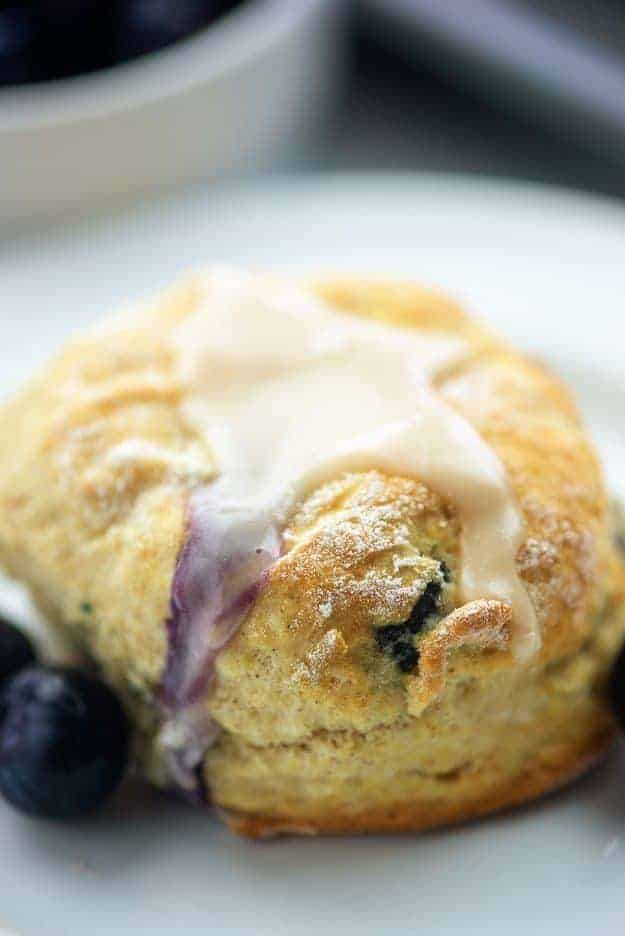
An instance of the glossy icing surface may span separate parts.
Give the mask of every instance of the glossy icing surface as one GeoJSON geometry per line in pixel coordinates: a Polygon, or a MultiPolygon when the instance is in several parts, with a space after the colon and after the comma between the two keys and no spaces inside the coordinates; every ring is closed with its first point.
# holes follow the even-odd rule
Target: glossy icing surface
{"type": "Polygon", "coordinates": [[[211,269],[202,275],[197,307],[174,331],[184,392],[183,415],[206,446],[214,463],[214,479],[196,490],[190,501],[190,533],[174,582],[170,628],[170,658],[165,681],[165,697],[172,712],[191,711],[212,677],[216,656],[236,630],[259,590],[265,572],[280,556],[281,531],[292,508],[318,486],[344,473],[376,469],[389,474],[418,478],[454,505],[462,521],[461,599],[466,602],[483,597],[510,603],[514,622],[513,647],[521,659],[530,656],[541,643],[532,606],[517,573],[515,559],[524,527],[498,456],[469,424],[434,390],[433,381],[442,370],[462,360],[468,351],[462,341],[433,333],[396,328],[338,312],[290,282],[228,269],[211,269]]]}

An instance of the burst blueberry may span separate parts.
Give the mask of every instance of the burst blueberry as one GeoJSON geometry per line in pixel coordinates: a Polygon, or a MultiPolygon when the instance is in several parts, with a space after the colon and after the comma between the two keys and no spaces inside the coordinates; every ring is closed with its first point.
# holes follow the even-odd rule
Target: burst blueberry
{"type": "MultiPolygon", "coordinates": [[[[391,656],[402,672],[412,672],[419,663],[419,651],[414,645],[412,638],[421,631],[430,617],[437,612],[442,590],[441,582],[433,580],[427,584],[425,589],[413,608],[407,620],[399,624],[386,625],[377,629],[375,635],[379,647],[382,651],[391,656]]],[[[442,574],[446,581],[445,572],[442,568],[442,574]]]]}
{"type": "Polygon", "coordinates": [[[168,46],[205,28],[238,5],[243,0],[107,0],[26,0],[12,0],[8,3],[0,3],[0,85],[38,82],[96,71],[168,46]]]}
{"type": "Polygon", "coordinates": [[[413,608],[406,624],[407,629],[413,634],[419,633],[423,628],[428,618],[436,612],[441,593],[441,584],[437,581],[430,581],[427,585],[423,593],[413,608]]]}
{"type": "Polygon", "coordinates": [[[119,784],[127,764],[129,732],[125,714],[115,695],[100,681],[78,672],[58,667],[30,666],[8,681],[1,696],[0,749],[0,791],[13,806],[28,814],[55,819],[76,817],[92,811],[102,804],[119,784]]]}

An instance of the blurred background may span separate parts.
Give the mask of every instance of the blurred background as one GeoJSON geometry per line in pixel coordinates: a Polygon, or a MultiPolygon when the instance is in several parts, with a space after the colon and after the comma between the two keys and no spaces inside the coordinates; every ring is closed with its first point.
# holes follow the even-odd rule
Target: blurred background
{"type": "Polygon", "coordinates": [[[547,182],[625,196],[625,3],[618,0],[370,0],[355,4],[351,32],[353,63],[346,115],[329,159],[334,167],[419,169],[477,173],[547,182]]]}
{"type": "Polygon", "coordinates": [[[10,0],[0,3],[0,225],[8,226],[87,211],[145,194],[224,176],[277,171],[376,169],[463,172],[523,178],[625,197],[625,4],[618,0],[311,0],[10,0]]]}

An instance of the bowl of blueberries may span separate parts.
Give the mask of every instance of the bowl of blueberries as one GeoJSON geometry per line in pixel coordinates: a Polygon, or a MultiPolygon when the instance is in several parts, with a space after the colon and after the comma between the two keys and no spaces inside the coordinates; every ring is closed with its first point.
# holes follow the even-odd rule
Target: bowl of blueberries
{"type": "Polygon", "coordinates": [[[84,207],[214,176],[227,170],[242,173],[291,164],[314,141],[334,101],[339,69],[338,7],[333,0],[12,0],[0,4],[0,224],[80,212],[84,207]]]}

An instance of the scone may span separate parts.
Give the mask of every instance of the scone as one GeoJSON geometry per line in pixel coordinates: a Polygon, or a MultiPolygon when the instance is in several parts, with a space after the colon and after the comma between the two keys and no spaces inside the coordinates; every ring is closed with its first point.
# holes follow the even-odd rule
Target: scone
{"type": "Polygon", "coordinates": [[[232,828],[251,837],[283,832],[415,831],[470,818],[532,799],[574,778],[609,747],[616,728],[601,689],[625,634],[624,567],[613,537],[600,468],[567,391],[552,375],[473,323],[447,298],[406,283],[334,280],[298,283],[264,274],[212,268],[184,280],[156,301],[117,314],[72,343],[0,413],[0,560],[12,576],[25,583],[49,620],[89,655],[124,700],[136,730],[137,761],[152,780],[218,807],[232,828]]]}

